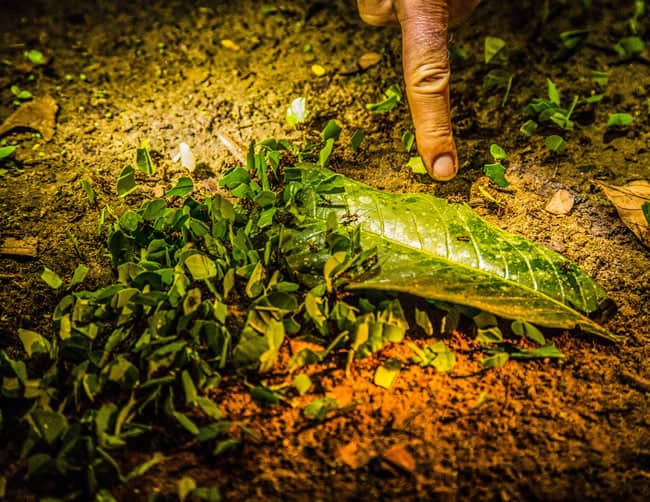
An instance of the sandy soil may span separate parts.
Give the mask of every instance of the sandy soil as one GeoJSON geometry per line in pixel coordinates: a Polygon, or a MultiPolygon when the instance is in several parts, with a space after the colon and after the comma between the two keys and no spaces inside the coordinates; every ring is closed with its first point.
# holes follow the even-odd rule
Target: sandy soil
{"type": "MultiPolygon", "coordinates": [[[[633,2],[596,1],[586,14],[578,1],[550,1],[550,15],[543,21],[536,2],[484,2],[469,22],[452,35],[452,47],[466,51],[466,59],[454,59],[452,86],[454,125],[463,170],[455,181],[440,185],[410,171],[400,137],[412,125],[405,105],[387,114],[368,114],[365,103],[378,101],[388,85],[401,83],[399,30],[364,26],[350,1],[269,2],[266,11],[259,2],[81,2],[41,0],[9,3],[0,18],[0,119],[13,111],[11,85],[55,98],[60,108],[52,142],[22,131],[6,138],[20,145],[14,160],[0,165],[0,238],[37,239],[39,252],[35,258],[0,257],[0,348],[16,351],[18,327],[46,332],[57,298],[39,278],[44,265],[69,278],[79,261],[92,269],[84,286],[91,289],[110,281],[112,272],[96,227],[99,209],[108,203],[118,213],[125,206],[115,195],[116,176],[145,138],[166,177],[157,185],[149,184],[151,195],[172,185],[183,169],[171,161],[181,141],[190,145],[199,163],[194,178],[207,181],[237,163],[215,135],[223,132],[241,144],[270,137],[298,138],[318,131],[333,117],[343,126],[342,140],[332,156],[332,168],[384,190],[428,193],[467,200],[492,223],[558,250],[594,276],[618,305],[618,312],[605,326],[625,339],[618,345],[568,333],[556,333],[552,339],[567,356],[563,361],[510,362],[500,370],[480,371],[471,334],[458,332],[449,342],[461,354],[455,371],[445,375],[410,365],[389,391],[372,385],[372,376],[381,356],[407,357],[405,347],[391,347],[357,365],[352,379],[345,379],[342,360],[309,369],[317,385],[305,402],[317,395],[336,396],[341,404],[356,403],[348,411],[314,424],[300,414],[303,401],[261,409],[251,402],[247,389],[236,378],[226,378],[217,396],[229,418],[244,423],[259,435],[233,454],[212,460],[188,441],[163,436],[150,447],[162,449],[169,459],[139,479],[113,490],[119,500],[145,500],[148,493],[174,494],[179,478],[191,475],[201,486],[217,484],[226,500],[650,500],[650,254],[624,226],[594,180],[618,184],[650,176],[650,66],[647,53],[622,59],[607,49],[628,33],[633,2]],[[546,97],[546,78],[554,80],[565,102],[603,92],[603,102],[575,110],[576,130],[566,133],[567,150],[559,155],[546,150],[541,134],[528,139],[518,131],[527,118],[522,108],[534,97],[546,97]],[[513,85],[505,106],[500,106],[504,90],[482,91],[483,78],[489,69],[482,60],[485,36],[501,36],[508,44],[513,85]],[[508,151],[508,189],[496,189],[481,173],[492,142],[508,151]],[[285,125],[284,109],[297,96],[305,96],[314,113],[308,126],[296,132],[285,125]],[[578,201],[569,216],[554,216],[543,210],[548,200],[560,187],[569,190],[578,201]],[[589,39],[575,52],[564,51],[559,36],[562,31],[590,27],[589,39]],[[632,113],[635,125],[621,132],[606,131],[607,115],[616,112],[632,113]],[[38,47],[51,59],[45,67],[26,66],[22,53],[38,47]],[[379,64],[360,72],[355,61],[369,50],[382,54],[379,64]],[[358,154],[347,143],[356,128],[368,134],[358,154]],[[478,194],[479,185],[498,199],[501,209],[494,212],[478,194]],[[90,181],[99,201],[91,206],[79,182],[90,181]],[[592,71],[607,71],[609,82],[603,90],[592,81],[592,71]],[[320,64],[327,72],[318,78],[310,68],[320,64]],[[488,401],[475,407],[483,392],[488,401]]],[[[31,496],[5,454],[0,456],[0,472],[15,473],[8,486],[18,498],[31,496]]],[[[128,449],[121,458],[125,465],[135,464],[147,452],[128,449]]],[[[286,376],[280,368],[271,378],[281,382],[286,376]]],[[[649,38],[647,19],[639,35],[649,38]]]]}

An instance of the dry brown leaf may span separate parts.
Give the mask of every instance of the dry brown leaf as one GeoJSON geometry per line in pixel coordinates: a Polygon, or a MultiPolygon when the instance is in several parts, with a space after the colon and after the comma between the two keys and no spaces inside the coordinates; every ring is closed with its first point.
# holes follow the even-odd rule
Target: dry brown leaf
{"type": "Polygon", "coordinates": [[[645,246],[650,247],[650,229],[642,211],[642,205],[646,202],[650,202],[650,182],[643,180],[636,180],[621,186],[616,186],[601,182],[597,182],[605,194],[616,208],[620,218],[624,223],[640,240],[645,246]]]}
{"type": "Polygon", "coordinates": [[[383,459],[395,466],[409,473],[414,473],[417,467],[415,459],[402,444],[396,444],[382,454],[383,459]]]}
{"type": "Polygon", "coordinates": [[[55,129],[55,118],[58,110],[58,106],[54,98],[50,96],[43,96],[24,103],[5,120],[0,127],[0,138],[14,129],[27,129],[39,131],[45,141],[50,141],[54,135],[55,129]]]}

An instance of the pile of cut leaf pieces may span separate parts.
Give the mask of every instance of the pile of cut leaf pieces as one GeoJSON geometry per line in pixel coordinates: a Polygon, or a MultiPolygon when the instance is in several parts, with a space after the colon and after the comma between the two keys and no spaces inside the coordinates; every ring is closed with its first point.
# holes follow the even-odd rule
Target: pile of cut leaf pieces
{"type": "MultiPolygon", "coordinates": [[[[560,358],[564,355],[534,325],[568,330],[579,329],[613,341],[614,337],[584,314],[596,311],[605,292],[576,266],[550,250],[488,225],[466,206],[420,194],[400,195],[383,193],[325,168],[340,128],[334,123],[324,128],[321,144],[298,147],[287,141],[267,140],[249,148],[245,166],[236,167],[219,180],[224,192],[196,200],[192,178],[184,177],[161,198],[146,200],[138,209],[127,210],[109,225],[107,243],[118,281],[95,291],[77,290],[88,269],[81,264],[67,285],[50,269],[42,277],[63,296],[53,314],[53,334],[18,330],[29,364],[0,350],[1,397],[0,436],[12,456],[12,470],[0,476],[0,494],[25,483],[36,493],[81,498],[96,494],[103,500],[112,500],[108,488],[142,474],[166,458],[162,452],[150,452],[150,459],[125,473],[118,461],[120,449],[150,444],[150,437],[175,431],[193,439],[207,455],[219,455],[237,448],[251,431],[230,422],[210,395],[226,374],[241,377],[255,402],[269,404],[309,392],[313,382],[300,368],[326,360],[331,354],[347,354],[348,375],[356,359],[376,353],[389,343],[401,343],[409,333],[412,363],[452,372],[457,357],[443,340],[458,328],[460,317],[476,321],[476,339],[487,356],[480,362],[485,368],[504,365],[509,359],[560,358]],[[276,367],[289,339],[311,341],[290,355],[287,369],[294,384],[281,389],[266,387],[260,376],[276,367]],[[443,313],[441,327],[431,320],[434,312],[443,313]],[[503,319],[512,320],[505,337],[503,319]]],[[[321,420],[338,406],[331,398],[316,397],[304,410],[305,419],[321,420]]],[[[135,169],[127,165],[117,182],[118,195],[125,197],[138,188],[135,169]]],[[[389,388],[400,367],[389,360],[377,368],[375,383],[389,388]]],[[[218,488],[185,486],[185,493],[204,500],[219,500],[218,488]]],[[[148,175],[157,175],[148,150],[140,147],[135,166],[148,175]]]]}

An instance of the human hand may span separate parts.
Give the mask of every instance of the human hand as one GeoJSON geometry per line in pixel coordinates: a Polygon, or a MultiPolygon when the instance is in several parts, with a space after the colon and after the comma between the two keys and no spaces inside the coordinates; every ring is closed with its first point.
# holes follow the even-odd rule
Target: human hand
{"type": "Polygon", "coordinates": [[[448,27],[454,27],[466,20],[481,0],[357,0],[360,17],[369,24],[378,26],[400,22],[402,33],[403,67],[408,101],[415,128],[418,150],[429,173],[435,180],[444,181],[452,178],[457,174],[459,164],[451,126],[449,87],[450,71],[448,58],[447,37],[448,27]]]}

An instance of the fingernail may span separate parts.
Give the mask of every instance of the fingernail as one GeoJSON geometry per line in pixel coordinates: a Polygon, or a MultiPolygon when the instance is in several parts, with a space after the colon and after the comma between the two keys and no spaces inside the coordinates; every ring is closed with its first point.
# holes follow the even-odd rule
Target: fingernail
{"type": "Polygon", "coordinates": [[[453,156],[448,153],[443,153],[436,158],[433,163],[433,176],[435,180],[445,181],[450,179],[454,177],[456,173],[453,156]]]}

